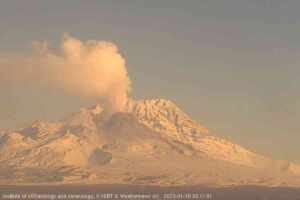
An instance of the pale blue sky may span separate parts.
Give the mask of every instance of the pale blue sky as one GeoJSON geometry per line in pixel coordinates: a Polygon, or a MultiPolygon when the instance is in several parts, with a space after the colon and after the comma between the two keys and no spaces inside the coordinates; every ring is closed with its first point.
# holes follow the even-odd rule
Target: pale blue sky
{"type": "MultiPolygon", "coordinates": [[[[50,40],[55,47],[60,41],[61,35],[65,32],[84,40],[91,39],[112,41],[118,45],[127,62],[127,68],[133,83],[133,96],[138,99],[142,98],[163,97],[173,100],[195,119],[215,133],[257,151],[274,157],[300,161],[299,155],[300,151],[300,99],[299,80],[300,68],[299,64],[300,46],[300,0],[225,0],[221,1],[213,0],[104,0],[53,0],[49,1],[31,0],[24,1],[11,0],[0,2],[0,54],[30,51],[32,40],[50,40]]],[[[38,118],[54,120],[74,111],[81,106],[92,104],[94,100],[86,101],[54,91],[32,90],[24,86],[15,90],[1,88],[0,103],[1,108],[0,119],[0,128],[20,126],[38,118]]]]}

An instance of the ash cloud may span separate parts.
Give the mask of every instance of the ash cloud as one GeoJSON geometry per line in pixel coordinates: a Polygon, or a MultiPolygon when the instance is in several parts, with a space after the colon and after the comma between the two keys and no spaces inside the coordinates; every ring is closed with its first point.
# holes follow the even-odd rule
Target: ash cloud
{"type": "Polygon", "coordinates": [[[26,55],[12,55],[0,56],[0,84],[6,84],[13,85],[17,87],[23,84],[29,84],[33,87],[37,86],[50,87],[56,89],[60,89],[72,94],[84,97],[92,98],[96,98],[103,102],[109,112],[114,112],[121,111],[127,100],[130,89],[131,82],[128,76],[124,58],[120,54],[116,45],[110,42],[90,40],[86,41],[82,41],[67,34],[62,37],[60,48],[57,50],[50,49],[47,41],[43,42],[34,42],[34,47],[32,52],[26,55]]]}

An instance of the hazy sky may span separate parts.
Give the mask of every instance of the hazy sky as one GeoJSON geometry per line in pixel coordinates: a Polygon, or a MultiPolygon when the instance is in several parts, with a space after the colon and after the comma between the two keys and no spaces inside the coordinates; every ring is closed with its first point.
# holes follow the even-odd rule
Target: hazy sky
{"type": "MultiPolygon", "coordinates": [[[[127,70],[133,83],[132,95],[137,99],[159,97],[171,99],[194,118],[213,132],[258,152],[278,158],[300,161],[300,122],[300,64],[300,0],[228,0],[224,1],[210,0],[91,0],[53,0],[49,1],[31,0],[24,1],[10,0],[0,2],[0,56],[30,51],[32,41],[41,40],[50,40],[53,46],[59,44],[61,36],[65,31],[82,40],[91,39],[110,41],[116,43],[126,61],[127,70]]],[[[32,89],[26,85],[14,89],[0,87],[0,128],[22,126],[35,119],[58,119],[82,106],[93,104],[95,100],[80,99],[55,90],[32,89]]]]}

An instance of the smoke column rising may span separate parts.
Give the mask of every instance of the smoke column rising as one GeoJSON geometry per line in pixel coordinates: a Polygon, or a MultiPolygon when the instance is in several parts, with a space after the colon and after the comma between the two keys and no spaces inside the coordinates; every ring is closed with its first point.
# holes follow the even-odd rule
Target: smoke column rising
{"type": "Polygon", "coordinates": [[[89,40],[84,42],[65,34],[63,37],[59,51],[55,52],[54,50],[49,49],[47,42],[34,42],[34,51],[28,55],[13,55],[0,57],[0,84],[8,83],[17,86],[24,83],[32,83],[33,87],[38,85],[60,89],[73,94],[84,97],[97,98],[106,104],[106,109],[110,112],[122,111],[122,108],[126,102],[128,93],[130,90],[130,80],[128,76],[124,58],[120,54],[116,45],[110,42],[89,40]]]}

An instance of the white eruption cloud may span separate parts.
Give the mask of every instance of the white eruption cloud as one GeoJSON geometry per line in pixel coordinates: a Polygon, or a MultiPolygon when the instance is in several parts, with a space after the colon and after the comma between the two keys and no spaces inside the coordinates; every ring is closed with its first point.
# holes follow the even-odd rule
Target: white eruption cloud
{"type": "Polygon", "coordinates": [[[120,54],[116,45],[108,42],[91,40],[85,41],[80,40],[65,34],[61,43],[60,49],[56,51],[50,49],[47,42],[34,42],[34,51],[28,55],[0,56],[0,84],[6,83],[19,85],[25,82],[33,85],[38,85],[60,89],[73,94],[86,97],[97,98],[105,103],[111,112],[120,111],[126,102],[128,93],[130,90],[130,80],[128,76],[124,58],[120,54]]]}

